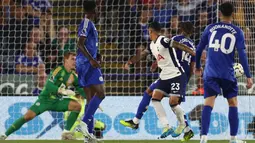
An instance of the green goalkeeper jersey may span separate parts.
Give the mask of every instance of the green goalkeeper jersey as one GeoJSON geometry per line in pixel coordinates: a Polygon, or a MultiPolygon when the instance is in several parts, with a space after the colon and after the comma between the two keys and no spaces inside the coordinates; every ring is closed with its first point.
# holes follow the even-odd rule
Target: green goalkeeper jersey
{"type": "Polygon", "coordinates": [[[75,91],[75,93],[80,95],[84,97],[85,99],[85,94],[82,88],[79,87],[78,83],[78,79],[77,75],[74,71],[68,72],[66,70],[64,66],[58,66],[58,67],[53,70],[52,70],[50,74],[42,91],[39,96],[39,99],[61,99],[62,97],[62,95],[58,93],[58,90],[60,86],[64,86],[66,89],[70,89],[74,91],[75,91]]]}

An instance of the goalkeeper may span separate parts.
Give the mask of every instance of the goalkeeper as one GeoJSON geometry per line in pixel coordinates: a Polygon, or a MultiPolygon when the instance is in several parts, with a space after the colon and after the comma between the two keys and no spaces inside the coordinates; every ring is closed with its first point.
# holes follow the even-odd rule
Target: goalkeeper
{"type": "MultiPolygon", "coordinates": [[[[26,114],[15,121],[7,130],[4,135],[0,135],[0,140],[4,140],[10,135],[19,129],[27,122],[31,120],[42,113],[46,111],[55,111],[59,112],[72,111],[69,116],[67,120],[64,132],[62,134],[62,138],[67,138],[71,139],[73,134],[70,130],[75,122],[78,116],[81,109],[81,105],[76,101],[72,99],[68,98],[63,98],[63,96],[74,96],[75,92],[69,89],[74,88],[76,92],[80,92],[83,90],[78,87],[78,83],[77,76],[74,71],[75,69],[75,64],[76,54],[71,52],[64,53],[64,66],[59,66],[53,70],[50,74],[49,78],[47,80],[43,90],[36,101],[29,109],[26,114]]],[[[81,93],[80,95],[85,95],[81,93]]]]}

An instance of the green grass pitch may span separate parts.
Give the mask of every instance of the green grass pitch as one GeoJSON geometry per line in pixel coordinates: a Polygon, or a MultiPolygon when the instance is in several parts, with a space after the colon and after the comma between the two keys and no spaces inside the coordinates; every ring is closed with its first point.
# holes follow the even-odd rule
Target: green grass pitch
{"type": "MultiPolygon", "coordinates": [[[[102,141],[102,143],[182,143],[181,141],[175,140],[122,140],[124,141],[118,140],[104,140],[106,141],[102,141]]],[[[53,140],[10,140],[8,141],[0,141],[0,143],[83,143],[83,141],[69,141],[53,140]]],[[[215,141],[208,141],[208,143],[229,143],[229,141],[225,140],[219,140],[215,141]]],[[[192,140],[184,143],[199,143],[199,141],[197,140],[192,140]]],[[[254,141],[250,140],[251,141],[245,141],[248,143],[255,143],[255,139],[254,141]]]]}

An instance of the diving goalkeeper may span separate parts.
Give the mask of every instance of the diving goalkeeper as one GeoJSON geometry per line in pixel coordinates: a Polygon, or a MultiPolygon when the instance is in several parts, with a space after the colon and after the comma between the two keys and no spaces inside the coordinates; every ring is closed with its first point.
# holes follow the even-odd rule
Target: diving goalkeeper
{"type": "Polygon", "coordinates": [[[75,71],[75,64],[76,54],[71,52],[64,53],[64,66],[59,66],[53,70],[50,74],[42,91],[33,105],[29,109],[25,114],[25,115],[16,120],[7,130],[4,135],[0,135],[0,140],[4,140],[10,135],[19,129],[27,122],[46,111],[55,111],[59,112],[72,111],[68,117],[65,128],[64,132],[62,134],[62,138],[70,138],[74,134],[70,130],[75,122],[79,114],[81,109],[81,105],[76,101],[70,98],[63,98],[63,96],[74,96],[75,92],[69,89],[75,89],[75,91],[80,93],[80,95],[84,95],[80,92],[84,91],[78,86],[78,78],[74,71],[75,71]]]}

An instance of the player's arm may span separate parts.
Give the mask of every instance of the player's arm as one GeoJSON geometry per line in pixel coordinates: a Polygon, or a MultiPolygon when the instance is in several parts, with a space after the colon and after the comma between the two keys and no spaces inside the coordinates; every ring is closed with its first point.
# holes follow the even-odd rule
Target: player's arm
{"type": "Polygon", "coordinates": [[[141,52],[141,53],[130,58],[124,66],[124,69],[129,70],[129,66],[132,64],[134,64],[138,62],[142,59],[146,57],[150,52],[146,49],[141,52]]]}
{"type": "Polygon", "coordinates": [[[208,28],[209,30],[208,26],[204,31],[199,43],[196,49],[196,54],[195,58],[196,64],[196,71],[197,73],[195,74],[202,74],[201,63],[201,58],[203,50],[205,49],[208,44],[208,28]]]}
{"type": "Polygon", "coordinates": [[[236,45],[239,56],[239,58],[240,62],[243,67],[245,74],[247,78],[247,87],[248,89],[252,87],[253,82],[251,76],[249,67],[248,62],[246,51],[245,48],[246,50],[244,35],[242,31],[238,33],[240,34],[239,35],[237,39],[238,39],[236,45]]]}
{"type": "Polygon", "coordinates": [[[78,45],[77,43],[78,48],[83,54],[85,57],[89,59],[89,61],[92,60],[94,60],[90,53],[88,51],[86,46],[85,45],[86,37],[84,36],[80,36],[78,40],[78,45]]]}
{"type": "Polygon", "coordinates": [[[74,95],[76,94],[72,91],[67,89],[65,89],[65,87],[62,83],[59,88],[59,85],[58,87],[56,83],[58,78],[60,78],[61,74],[60,76],[60,71],[63,69],[60,67],[56,67],[58,68],[54,69],[50,75],[50,76],[46,82],[44,90],[45,90],[49,93],[55,95],[60,94],[70,96],[74,95]]]}
{"type": "Polygon", "coordinates": [[[195,52],[187,46],[183,44],[173,40],[171,40],[170,43],[170,47],[172,47],[178,49],[179,49],[188,53],[192,55],[193,56],[195,56],[195,52]]]}
{"type": "Polygon", "coordinates": [[[170,48],[172,47],[186,52],[192,55],[193,56],[195,56],[195,52],[187,46],[178,42],[173,40],[174,39],[164,38],[160,41],[162,45],[166,48],[170,48]]]}
{"type": "Polygon", "coordinates": [[[78,45],[78,48],[87,59],[89,59],[90,62],[93,67],[96,68],[100,67],[100,65],[98,63],[92,56],[89,52],[86,46],[85,41],[86,43],[86,38],[88,35],[88,33],[90,25],[90,20],[89,22],[86,18],[84,21],[83,20],[79,27],[79,28],[78,32],[79,30],[78,37],[79,37],[77,47],[78,45]],[[83,24],[86,23],[88,24],[83,24]]]}
{"type": "Polygon", "coordinates": [[[20,72],[29,73],[37,73],[38,72],[38,68],[33,66],[25,66],[24,64],[21,63],[17,64],[16,64],[15,68],[16,66],[16,72],[22,73],[20,72]]]}

